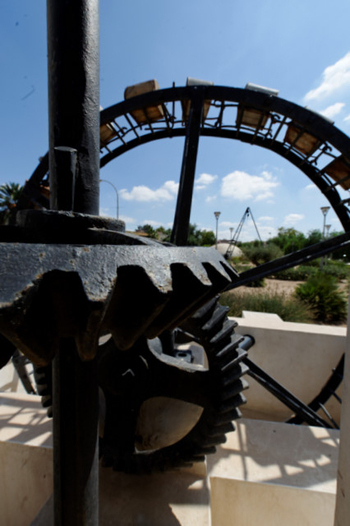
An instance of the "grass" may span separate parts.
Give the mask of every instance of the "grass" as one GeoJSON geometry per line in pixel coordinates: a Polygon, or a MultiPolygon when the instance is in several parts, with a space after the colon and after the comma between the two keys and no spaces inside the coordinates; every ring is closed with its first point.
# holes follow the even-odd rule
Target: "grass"
{"type": "Polygon", "coordinates": [[[241,317],[243,310],[256,312],[273,313],[277,314],[284,321],[304,323],[313,323],[315,318],[312,309],[304,302],[295,297],[275,292],[272,293],[262,292],[246,294],[237,291],[225,293],[221,295],[220,300],[221,304],[230,308],[228,316],[241,317]]]}

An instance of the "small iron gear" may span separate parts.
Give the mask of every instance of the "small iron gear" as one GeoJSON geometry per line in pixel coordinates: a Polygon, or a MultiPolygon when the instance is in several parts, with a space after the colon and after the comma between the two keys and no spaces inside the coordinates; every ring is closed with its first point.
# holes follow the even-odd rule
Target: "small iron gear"
{"type": "MultiPolygon", "coordinates": [[[[241,416],[239,408],[245,401],[242,391],[249,385],[242,377],[249,369],[242,363],[247,352],[239,347],[243,337],[233,332],[236,324],[227,318],[227,308],[218,304],[218,299],[214,298],[173,332],[164,332],[160,337],[150,340],[142,337],[129,351],[119,351],[111,338],[99,346],[98,356],[99,385],[102,393],[101,408],[100,457],[104,466],[128,473],[147,473],[168,470],[190,465],[204,460],[205,455],[215,453],[216,446],[226,441],[226,434],[235,429],[232,422],[241,416]],[[172,425],[160,437],[165,425],[157,426],[162,418],[172,425]],[[194,353],[183,348],[184,342],[191,342],[195,347],[194,353]],[[181,426],[185,431],[176,428],[177,422],[182,422],[181,426]]],[[[52,415],[52,383],[50,367],[36,368],[36,379],[44,406],[48,408],[48,414],[52,415]]]]}

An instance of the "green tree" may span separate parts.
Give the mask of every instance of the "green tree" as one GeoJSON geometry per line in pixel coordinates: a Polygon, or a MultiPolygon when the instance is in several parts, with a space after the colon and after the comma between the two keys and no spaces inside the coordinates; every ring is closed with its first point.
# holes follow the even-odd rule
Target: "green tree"
{"type": "Polygon", "coordinates": [[[215,244],[216,240],[216,238],[214,232],[210,230],[201,230],[200,233],[200,245],[203,246],[211,246],[215,244]]]}
{"type": "Polygon", "coordinates": [[[155,236],[158,241],[165,242],[170,242],[171,234],[171,229],[165,229],[162,225],[155,230],[155,236]]]}
{"type": "Polygon", "coordinates": [[[288,228],[280,227],[278,230],[278,235],[273,238],[269,239],[268,244],[274,244],[280,247],[285,255],[292,252],[299,250],[305,246],[306,239],[304,233],[300,232],[293,228],[288,228]]]}
{"type": "Polygon", "coordinates": [[[139,233],[143,233],[147,235],[147,236],[151,238],[155,238],[156,236],[156,232],[154,228],[149,224],[143,224],[145,225],[140,225],[136,228],[135,232],[139,233]]]}
{"type": "Polygon", "coordinates": [[[212,231],[202,230],[198,229],[197,225],[190,223],[189,227],[188,242],[188,246],[197,246],[214,245],[216,240],[215,235],[212,231]]]}
{"type": "Polygon", "coordinates": [[[19,199],[23,190],[23,186],[17,183],[6,183],[0,186],[0,224],[4,225],[8,223],[11,216],[14,212],[16,208],[19,199]]]}
{"type": "Polygon", "coordinates": [[[318,243],[322,241],[322,234],[320,230],[319,229],[315,229],[313,230],[308,232],[308,234],[305,241],[305,247],[311,246],[318,243]]]}

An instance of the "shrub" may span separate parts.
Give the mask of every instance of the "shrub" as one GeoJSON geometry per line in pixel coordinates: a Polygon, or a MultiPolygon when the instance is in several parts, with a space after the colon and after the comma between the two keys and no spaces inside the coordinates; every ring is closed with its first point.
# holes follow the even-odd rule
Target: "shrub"
{"type": "Polygon", "coordinates": [[[307,280],[310,276],[315,275],[318,271],[315,267],[301,265],[300,266],[284,270],[277,273],[273,276],[277,279],[285,280],[298,281],[303,281],[307,280]]]}
{"type": "Polygon", "coordinates": [[[326,275],[335,277],[338,280],[348,279],[350,274],[349,267],[344,263],[340,261],[334,261],[328,260],[326,265],[323,266],[323,271],[326,275]]]}
{"type": "Polygon", "coordinates": [[[347,312],[347,300],[344,294],[338,289],[336,277],[330,276],[323,272],[318,272],[315,276],[311,276],[304,284],[299,285],[295,292],[296,296],[310,306],[314,312],[316,320],[323,322],[340,322],[346,320],[347,312]]]}
{"type": "Polygon", "coordinates": [[[257,246],[247,246],[241,247],[245,255],[253,264],[258,265],[271,261],[282,256],[283,256],[283,252],[278,246],[271,243],[272,244],[265,245],[261,244],[257,246]]]}
{"type": "Polygon", "coordinates": [[[314,319],[312,309],[305,303],[297,298],[288,296],[284,294],[272,293],[261,293],[263,292],[245,294],[239,291],[223,293],[220,298],[220,304],[230,307],[229,316],[242,317],[242,310],[257,312],[274,313],[280,316],[283,321],[297,322],[302,323],[312,323],[314,319]]]}

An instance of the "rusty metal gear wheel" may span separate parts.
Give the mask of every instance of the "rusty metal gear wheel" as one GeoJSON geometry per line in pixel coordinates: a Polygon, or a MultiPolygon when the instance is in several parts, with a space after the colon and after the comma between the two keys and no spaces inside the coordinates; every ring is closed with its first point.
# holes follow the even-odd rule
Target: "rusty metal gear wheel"
{"type": "Polygon", "coordinates": [[[242,361],[247,353],[239,347],[244,338],[234,333],[235,323],[228,320],[226,308],[219,305],[216,298],[202,308],[173,333],[165,333],[159,338],[152,340],[141,339],[128,353],[121,353],[115,347],[111,339],[99,348],[99,383],[105,398],[105,423],[100,445],[100,451],[103,465],[112,466],[115,470],[129,472],[148,472],[168,470],[204,460],[204,455],[216,452],[216,445],[226,442],[226,433],[235,430],[232,421],[240,417],[239,406],[245,402],[242,392],[248,385],[242,377],[248,370],[242,361]],[[180,347],[176,341],[193,341],[197,346],[197,354],[180,347]],[[182,423],[181,430],[177,428],[178,415],[182,423]]]}
{"type": "MultiPolygon", "coordinates": [[[[119,351],[111,338],[100,345],[98,353],[99,384],[101,391],[101,408],[100,455],[103,465],[121,471],[132,473],[163,471],[193,464],[202,461],[207,454],[215,453],[217,445],[226,442],[226,433],[234,430],[233,421],[241,416],[239,408],[245,401],[242,391],[249,385],[242,377],[249,369],[242,363],[247,352],[239,346],[245,339],[233,331],[237,324],[227,319],[227,308],[219,305],[216,297],[173,332],[164,332],[160,337],[150,340],[142,337],[129,351],[119,351]]],[[[36,380],[43,404],[51,415],[52,394],[50,366],[36,368],[36,380]]]]}

